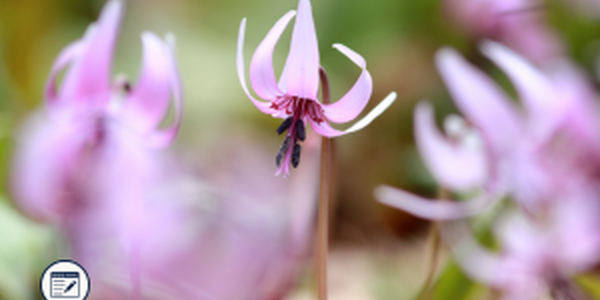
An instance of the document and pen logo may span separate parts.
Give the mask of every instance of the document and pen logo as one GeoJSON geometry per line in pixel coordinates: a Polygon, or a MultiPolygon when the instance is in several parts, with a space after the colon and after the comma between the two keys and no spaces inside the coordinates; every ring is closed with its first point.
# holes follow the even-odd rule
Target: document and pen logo
{"type": "Polygon", "coordinates": [[[40,289],[43,295],[46,300],[62,299],[81,300],[86,299],[89,293],[90,283],[88,275],[84,268],[73,260],[58,260],[49,265],[43,273],[40,280],[40,289]]]}

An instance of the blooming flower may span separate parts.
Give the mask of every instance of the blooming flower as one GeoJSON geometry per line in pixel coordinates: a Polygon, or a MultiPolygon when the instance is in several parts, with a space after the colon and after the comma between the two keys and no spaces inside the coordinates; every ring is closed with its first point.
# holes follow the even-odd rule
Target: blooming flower
{"type": "Polygon", "coordinates": [[[483,52],[503,69],[513,82],[523,101],[525,114],[517,110],[507,96],[490,80],[469,64],[453,50],[445,49],[438,53],[437,64],[460,109],[472,125],[448,138],[439,133],[435,127],[432,108],[426,103],[421,103],[415,111],[415,133],[418,147],[426,164],[443,187],[461,193],[477,190],[479,194],[470,201],[458,202],[433,202],[393,188],[383,187],[377,190],[378,200],[426,218],[441,219],[461,218],[479,213],[491,203],[507,194],[512,195],[518,203],[528,210],[535,211],[556,200],[557,191],[577,189],[595,183],[597,166],[599,143],[595,137],[598,129],[592,94],[581,77],[571,68],[562,66],[559,71],[545,73],[537,69],[515,53],[498,44],[488,42],[483,45],[483,52]]]}
{"type": "MultiPolygon", "coordinates": [[[[109,163],[120,152],[144,148],[149,149],[163,147],[170,143],[178,131],[181,120],[181,90],[171,46],[152,33],[146,32],[142,34],[144,53],[142,69],[137,83],[131,88],[127,82],[111,83],[109,79],[114,46],[121,17],[122,3],[118,1],[111,1],[104,8],[97,23],[90,26],[82,39],[76,41],[64,48],[55,61],[46,88],[46,114],[31,121],[24,131],[15,160],[13,179],[13,189],[23,208],[32,215],[44,219],[55,219],[69,210],[71,204],[66,199],[74,195],[74,182],[81,181],[76,185],[86,183],[81,177],[91,174],[85,169],[103,158],[109,163]],[[167,128],[158,128],[159,124],[167,112],[170,96],[174,95],[174,122],[167,128]],[[58,75],[67,68],[61,88],[57,90],[56,83],[58,75]]],[[[107,167],[102,162],[95,167],[107,167]]],[[[126,159],[119,162],[127,163],[126,159]]],[[[128,169],[133,172],[138,169],[128,169]]]]}
{"type": "Polygon", "coordinates": [[[599,261],[600,237],[595,230],[600,224],[600,205],[597,188],[600,157],[596,108],[593,101],[595,95],[583,76],[568,62],[562,61],[542,71],[536,68],[514,52],[498,44],[487,42],[482,45],[483,53],[499,66],[510,78],[523,102],[524,111],[519,111],[502,91],[491,81],[454,51],[449,49],[441,50],[437,56],[437,65],[458,106],[470,125],[455,116],[445,119],[446,136],[436,129],[432,106],[424,102],[415,109],[415,132],[417,145],[425,163],[441,186],[457,193],[476,192],[476,197],[463,201],[431,201],[391,187],[379,187],[375,194],[379,201],[428,219],[447,220],[466,218],[480,213],[502,197],[509,196],[518,204],[508,216],[497,223],[496,236],[500,242],[501,251],[496,254],[480,248],[464,227],[458,227],[452,222],[441,223],[439,227],[462,268],[473,278],[501,290],[505,299],[537,299],[547,292],[574,300],[571,277],[592,268],[599,261]]]}
{"type": "Polygon", "coordinates": [[[289,164],[295,167],[299,164],[301,148],[299,144],[306,136],[305,126],[309,122],[316,132],[327,137],[339,136],[362,129],[383,112],[395,99],[395,93],[390,94],[366,116],[345,131],[336,130],[330,126],[328,122],[343,123],[355,119],[365,107],[372,93],[372,77],[366,69],[366,63],[363,57],[340,43],[333,46],[363,70],[352,88],[337,102],[330,104],[321,103],[318,98],[320,64],[317,38],[313,20],[310,1],[300,0],[291,42],[290,51],[280,79],[277,84],[272,64],[272,56],[276,44],[290,20],[296,15],[295,11],[288,12],[276,23],[258,47],[250,63],[250,79],[253,89],[259,97],[268,101],[258,100],[251,95],[246,85],[244,66],[243,49],[246,19],[241,22],[238,41],[237,58],[237,71],[243,90],[257,108],[262,112],[285,120],[277,130],[278,134],[287,133],[276,159],[278,169],[277,174],[289,175],[289,164]]]}

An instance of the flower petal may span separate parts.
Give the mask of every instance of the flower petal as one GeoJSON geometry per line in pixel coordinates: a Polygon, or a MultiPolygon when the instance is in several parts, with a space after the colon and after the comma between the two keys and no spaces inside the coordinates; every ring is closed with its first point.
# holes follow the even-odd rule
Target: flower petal
{"type": "Polygon", "coordinates": [[[109,100],[111,67],[114,48],[118,33],[118,28],[120,23],[122,12],[122,2],[117,0],[113,0],[106,4],[100,16],[96,26],[89,31],[85,49],[81,55],[80,59],[73,67],[65,77],[65,84],[61,92],[61,98],[90,104],[105,105],[109,100]]]}
{"type": "Polygon", "coordinates": [[[443,186],[455,190],[465,190],[475,187],[484,183],[487,177],[487,165],[484,149],[474,149],[451,143],[442,136],[436,128],[432,106],[426,102],[422,102],[416,107],[414,116],[416,141],[420,153],[425,163],[436,179],[443,186]]]}
{"type": "Polygon", "coordinates": [[[392,92],[385,98],[365,116],[360,120],[355,123],[349,128],[343,131],[340,131],[333,128],[326,122],[322,122],[321,124],[318,124],[311,119],[309,119],[311,125],[316,132],[323,136],[332,137],[339,136],[357,131],[367,126],[376,118],[382,113],[395,101],[396,97],[396,93],[392,92]]]}
{"type": "Polygon", "coordinates": [[[503,153],[512,145],[514,140],[520,133],[521,124],[518,114],[505,94],[488,78],[478,70],[466,62],[454,49],[445,48],[437,52],[436,63],[442,76],[460,109],[475,126],[480,129],[485,139],[489,143],[496,155],[503,153]]]}
{"type": "Polygon", "coordinates": [[[446,200],[442,201],[423,198],[393,187],[385,186],[380,186],[375,189],[375,196],[378,201],[382,203],[405,211],[422,218],[433,220],[451,220],[464,218],[479,214],[500,198],[497,194],[483,194],[475,198],[468,200],[459,202],[446,200]]]}
{"type": "Polygon", "coordinates": [[[533,130],[540,131],[541,135],[548,134],[561,121],[561,117],[564,115],[565,101],[561,101],[550,79],[519,55],[506,47],[493,42],[486,42],[481,45],[482,52],[499,66],[507,74],[518,91],[533,120],[530,124],[536,126],[533,130]]]}
{"type": "Polygon", "coordinates": [[[332,104],[322,104],[325,116],[331,121],[337,123],[342,123],[347,122],[357,117],[367,104],[372,93],[373,85],[371,76],[366,69],[366,62],[362,56],[343,45],[339,44],[334,44],[334,48],[337,49],[349,58],[363,70],[359,78],[351,89],[339,100],[332,104]]]}
{"type": "Polygon", "coordinates": [[[244,37],[245,35],[246,19],[243,19],[240,25],[238,40],[236,60],[236,64],[238,75],[242,88],[247,96],[260,111],[267,114],[273,114],[273,109],[270,108],[270,102],[263,102],[256,99],[251,95],[247,87],[245,77],[245,72],[243,52],[244,37]]]}
{"type": "Polygon", "coordinates": [[[295,11],[291,11],[286,14],[275,24],[258,47],[255,52],[250,65],[250,79],[255,92],[260,97],[264,99],[274,99],[279,95],[283,94],[279,89],[276,81],[272,63],[272,58],[274,49],[281,35],[287,26],[290,20],[295,16],[296,12],[295,11]]]}
{"type": "Polygon", "coordinates": [[[162,45],[166,55],[165,66],[168,66],[168,70],[162,70],[168,73],[163,74],[165,80],[168,80],[171,90],[173,98],[173,102],[174,118],[172,122],[168,127],[150,132],[148,138],[149,146],[156,147],[164,147],[172,142],[180,128],[183,115],[183,97],[180,76],[175,57],[175,36],[169,33],[165,38],[167,43],[162,45]]]}
{"type": "Polygon", "coordinates": [[[295,24],[292,36],[289,55],[284,69],[286,73],[285,76],[287,80],[287,94],[294,96],[316,100],[317,98],[319,79],[319,52],[311,5],[309,0],[300,0],[295,24]]]}
{"type": "Polygon", "coordinates": [[[173,69],[176,69],[170,50],[159,37],[152,33],[148,32],[144,32],[141,36],[143,47],[143,60],[139,78],[137,83],[123,104],[122,111],[125,116],[129,118],[133,126],[145,132],[152,130],[157,126],[164,116],[168,107],[172,82],[171,77],[174,76],[173,69]]]}
{"type": "Polygon", "coordinates": [[[46,100],[49,104],[54,104],[57,100],[56,81],[58,76],[65,68],[79,57],[84,49],[85,45],[85,39],[81,39],[74,42],[65,47],[59,54],[55,61],[46,84],[45,90],[45,94],[46,100]]]}

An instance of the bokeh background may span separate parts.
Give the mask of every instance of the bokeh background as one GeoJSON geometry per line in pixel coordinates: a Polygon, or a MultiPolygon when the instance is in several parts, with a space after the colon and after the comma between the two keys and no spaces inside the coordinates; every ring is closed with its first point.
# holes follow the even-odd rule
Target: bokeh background
{"type": "MultiPolygon", "coordinates": [[[[412,112],[416,103],[423,98],[433,101],[438,119],[456,110],[434,66],[434,53],[443,46],[454,47],[511,91],[506,78],[479,54],[477,48],[480,37],[467,30],[451,17],[448,8],[450,1],[434,0],[312,0],[313,11],[320,46],[321,60],[330,77],[333,99],[337,99],[350,88],[360,71],[346,58],[331,47],[332,43],[343,43],[364,56],[374,80],[374,93],[368,109],[392,91],[398,92],[398,99],[384,114],[363,130],[335,140],[334,168],[335,180],[331,225],[330,288],[331,299],[413,299],[418,295],[430,262],[427,239],[428,223],[404,213],[381,205],[374,200],[373,189],[380,184],[390,184],[426,196],[435,196],[437,186],[425,168],[414,146],[412,112]]],[[[281,121],[259,113],[243,93],[236,75],[235,56],[238,28],[242,18],[248,18],[245,51],[247,63],[256,47],[276,20],[298,3],[294,0],[128,0],[126,6],[113,69],[115,73],[125,73],[135,81],[141,57],[140,33],[147,30],[163,35],[171,31],[177,38],[177,54],[185,97],[185,114],[182,130],[172,150],[183,165],[204,177],[211,177],[226,167],[236,173],[222,180],[232,189],[244,185],[259,174],[275,174],[274,158],[281,140],[274,132],[281,121]]],[[[28,116],[43,107],[43,88],[54,58],[65,45],[82,36],[87,26],[95,21],[105,1],[93,0],[0,0],[0,299],[40,299],[37,287],[39,275],[52,259],[67,255],[62,244],[60,230],[56,226],[33,221],[20,211],[10,192],[10,171],[19,129],[28,116]]],[[[600,18],[590,9],[582,11],[567,1],[544,1],[533,13],[542,15],[542,21],[562,40],[566,54],[574,59],[592,78],[596,78],[598,56],[600,52],[600,18]]],[[[481,298],[490,294],[486,289],[473,285],[443,258],[439,272],[449,278],[437,285],[435,297],[440,299],[481,298]]],[[[290,299],[312,299],[314,295],[314,273],[309,260],[298,286],[286,297],[290,299]]],[[[276,69],[280,70],[287,54],[291,30],[291,25],[278,45],[274,59],[276,69]]],[[[268,192],[270,185],[254,186],[268,192]]],[[[275,178],[283,183],[291,179],[275,178]]]]}

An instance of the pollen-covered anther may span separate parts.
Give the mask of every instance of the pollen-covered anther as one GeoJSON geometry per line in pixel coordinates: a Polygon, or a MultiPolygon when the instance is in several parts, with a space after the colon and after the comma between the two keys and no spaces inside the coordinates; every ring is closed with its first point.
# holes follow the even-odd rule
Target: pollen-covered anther
{"type": "Polygon", "coordinates": [[[281,125],[277,128],[276,132],[280,135],[284,132],[290,128],[293,122],[293,118],[291,117],[289,117],[283,121],[281,125]]]}
{"type": "Polygon", "coordinates": [[[292,166],[296,169],[300,162],[301,147],[298,143],[295,143],[292,151],[291,162],[292,166]]]}
{"type": "Polygon", "coordinates": [[[279,149],[279,150],[276,156],[276,164],[278,168],[281,164],[281,162],[289,148],[290,144],[290,137],[288,136],[287,135],[283,142],[279,149]]]}
{"type": "Polygon", "coordinates": [[[304,124],[305,123],[301,120],[297,120],[295,126],[297,140],[304,141],[306,138],[306,132],[304,124]]]}

